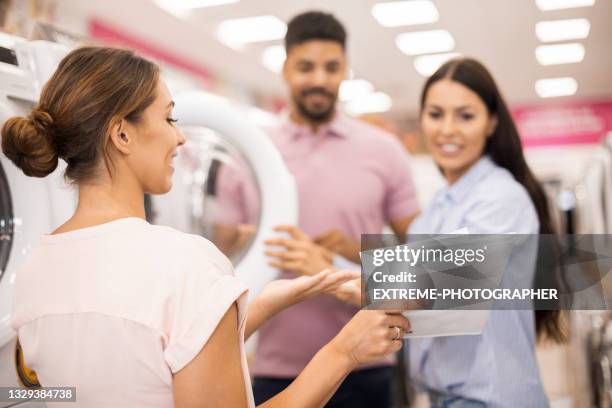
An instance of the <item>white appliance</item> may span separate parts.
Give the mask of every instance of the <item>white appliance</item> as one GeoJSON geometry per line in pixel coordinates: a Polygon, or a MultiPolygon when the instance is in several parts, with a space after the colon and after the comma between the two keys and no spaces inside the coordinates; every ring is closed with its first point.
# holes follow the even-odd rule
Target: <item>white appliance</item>
{"type": "MultiPolygon", "coordinates": [[[[14,362],[15,346],[15,334],[10,326],[10,317],[12,297],[12,290],[17,270],[38,242],[41,235],[51,231],[67,219],[74,209],[76,194],[63,183],[63,167],[59,167],[51,176],[42,179],[27,177],[4,156],[0,154],[0,386],[14,386],[18,385],[14,362]]],[[[45,49],[56,55],[59,49],[57,44],[38,42],[34,47],[23,39],[0,33],[0,126],[9,117],[15,115],[26,115],[37,101],[41,86],[47,79],[42,76],[43,68],[40,57],[45,57],[45,49]]],[[[19,406],[37,407],[42,404],[26,403],[19,406]]],[[[0,406],[8,406],[8,402],[0,402],[0,406]]]]}

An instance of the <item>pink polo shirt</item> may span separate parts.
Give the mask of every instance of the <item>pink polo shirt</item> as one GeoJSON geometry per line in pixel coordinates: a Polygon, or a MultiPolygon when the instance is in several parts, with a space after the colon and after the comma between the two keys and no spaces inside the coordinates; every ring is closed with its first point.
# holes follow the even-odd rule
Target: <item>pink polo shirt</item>
{"type": "MultiPolygon", "coordinates": [[[[278,128],[268,129],[268,133],[279,150],[296,182],[299,204],[299,227],[312,238],[335,228],[358,241],[361,234],[380,234],[386,221],[404,218],[418,211],[418,201],[409,168],[409,157],[399,142],[391,135],[370,125],[338,113],[332,122],[324,126],[315,134],[306,126],[300,126],[285,117],[278,128]]],[[[358,309],[325,295],[298,304],[283,312],[261,327],[253,373],[257,376],[284,378],[296,377],[318,350],[335,336],[358,309]]],[[[217,193],[224,223],[250,223],[259,208],[254,187],[235,171],[222,171],[217,193]]],[[[376,365],[392,364],[392,357],[376,365]]]]}

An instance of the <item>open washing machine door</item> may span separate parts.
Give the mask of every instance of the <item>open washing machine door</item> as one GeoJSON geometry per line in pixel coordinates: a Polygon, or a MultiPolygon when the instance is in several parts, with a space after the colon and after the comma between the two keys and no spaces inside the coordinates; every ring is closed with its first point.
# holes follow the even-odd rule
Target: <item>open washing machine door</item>
{"type": "MultiPolygon", "coordinates": [[[[17,271],[32,249],[39,241],[41,235],[49,232],[59,225],[74,208],[77,195],[63,184],[63,167],[59,166],[53,174],[43,179],[27,177],[4,156],[0,154],[0,386],[18,386],[18,381],[14,363],[16,335],[10,326],[10,318],[13,287],[17,271]]],[[[40,90],[40,82],[33,68],[36,62],[29,51],[29,43],[23,39],[0,33],[0,127],[10,116],[27,114],[37,101],[40,90]]],[[[0,407],[10,403],[0,402],[0,407]]],[[[38,406],[34,403],[26,406],[38,406]]]]}
{"type": "Polygon", "coordinates": [[[178,149],[178,156],[175,160],[174,188],[166,195],[152,197],[149,203],[150,217],[153,223],[170,226],[185,232],[199,234],[210,240],[231,259],[237,276],[247,284],[252,298],[259,292],[267,282],[275,278],[277,271],[269,267],[264,252],[264,240],[274,235],[273,228],[281,224],[296,224],[298,211],[296,190],[293,178],[287,169],[280,154],[265,132],[249,121],[240,107],[223,98],[199,91],[190,91],[176,95],[174,112],[187,139],[186,145],[178,149]],[[240,214],[236,214],[236,208],[241,209],[240,214]]]}

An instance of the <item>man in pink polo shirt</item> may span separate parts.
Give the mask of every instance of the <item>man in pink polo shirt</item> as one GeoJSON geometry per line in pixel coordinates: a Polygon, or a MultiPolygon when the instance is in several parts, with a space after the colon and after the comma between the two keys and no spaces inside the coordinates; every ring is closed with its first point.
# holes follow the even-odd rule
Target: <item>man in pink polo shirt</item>
{"type": "MultiPolygon", "coordinates": [[[[347,69],[344,27],[332,15],[319,12],[307,12],[294,17],[289,24],[285,40],[287,55],[283,75],[290,91],[291,102],[289,111],[277,128],[268,129],[268,133],[278,148],[295,179],[299,198],[299,226],[282,228],[291,238],[273,238],[269,242],[276,245],[270,248],[271,263],[289,277],[299,273],[315,273],[327,265],[326,254],[334,253],[337,263],[348,262],[359,263],[360,234],[380,234],[386,223],[403,240],[410,223],[418,211],[418,201],[410,174],[407,154],[396,139],[383,131],[344,115],[335,108],[340,84],[345,78],[347,69]]],[[[271,320],[260,329],[253,374],[256,404],[260,404],[289,385],[318,350],[336,334],[358,309],[329,296],[320,296],[294,306],[271,320]]],[[[385,408],[391,405],[390,395],[393,358],[360,369],[350,374],[330,401],[328,407],[370,407],[385,408]]],[[[219,177],[223,179],[217,192],[224,224],[250,224],[258,210],[256,188],[231,171],[222,172],[219,177]]]]}

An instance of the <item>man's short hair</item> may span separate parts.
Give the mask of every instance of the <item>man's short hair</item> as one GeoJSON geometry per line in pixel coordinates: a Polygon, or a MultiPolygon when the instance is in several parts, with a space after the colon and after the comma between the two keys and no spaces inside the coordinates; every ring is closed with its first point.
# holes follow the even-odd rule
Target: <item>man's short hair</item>
{"type": "Polygon", "coordinates": [[[331,14],[318,11],[310,11],[298,15],[291,19],[289,23],[285,38],[285,47],[287,54],[295,46],[311,40],[325,40],[337,42],[345,49],[346,37],[346,32],[342,24],[331,14]]]}

